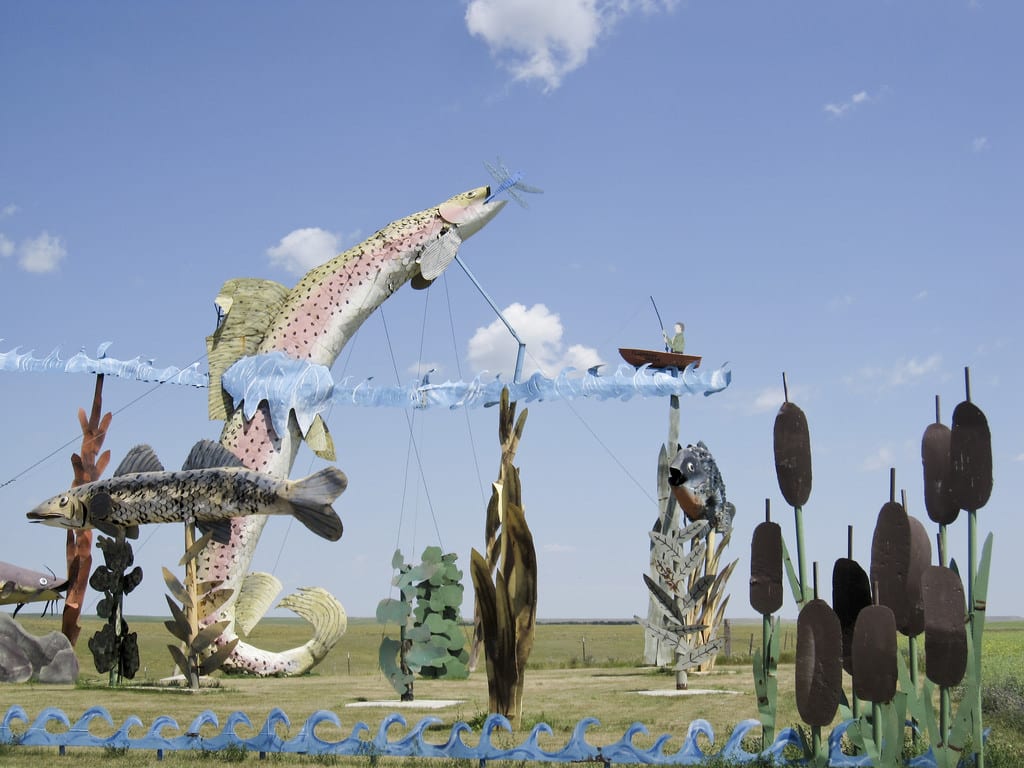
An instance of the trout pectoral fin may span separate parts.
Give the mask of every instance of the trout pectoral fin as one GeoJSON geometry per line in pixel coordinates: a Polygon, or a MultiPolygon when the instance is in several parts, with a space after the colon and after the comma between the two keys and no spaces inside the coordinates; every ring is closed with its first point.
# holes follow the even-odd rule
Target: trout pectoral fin
{"type": "Polygon", "coordinates": [[[451,262],[455,258],[462,241],[461,236],[453,228],[448,231],[426,245],[420,255],[420,274],[423,279],[429,281],[436,279],[451,262]]]}

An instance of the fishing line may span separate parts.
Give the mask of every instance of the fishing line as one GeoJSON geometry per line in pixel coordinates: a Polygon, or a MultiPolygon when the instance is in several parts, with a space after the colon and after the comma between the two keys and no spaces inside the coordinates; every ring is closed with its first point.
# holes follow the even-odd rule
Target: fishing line
{"type": "MultiPolygon", "coordinates": [[[[430,511],[439,545],[444,549],[437,519],[427,485],[421,456],[415,439],[412,420],[407,410],[404,413],[410,438],[411,447],[415,455],[426,500],[430,511]]],[[[400,379],[392,343],[383,312],[380,314],[396,380],[400,379]]]]}
{"type": "MultiPolygon", "coordinates": [[[[82,439],[81,435],[76,435],[31,465],[0,484],[0,488],[6,487],[34,469],[43,464],[69,446],[82,439]]],[[[153,393],[167,382],[157,382],[154,386],[117,409],[111,412],[112,416],[118,415],[153,393]]],[[[207,357],[205,352],[185,367],[190,367],[207,357]]]]}
{"type": "MultiPolygon", "coordinates": [[[[471,449],[481,497],[481,502],[483,506],[487,504],[482,475],[468,408],[463,408],[471,449]]],[[[460,381],[464,381],[458,349],[458,343],[456,337],[451,298],[446,274],[443,279],[447,302],[448,315],[457,374],[460,381]]]]}

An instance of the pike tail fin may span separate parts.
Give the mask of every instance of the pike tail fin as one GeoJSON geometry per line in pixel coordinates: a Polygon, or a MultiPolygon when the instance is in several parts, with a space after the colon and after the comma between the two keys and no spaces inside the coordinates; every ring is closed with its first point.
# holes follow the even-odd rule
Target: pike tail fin
{"type": "Polygon", "coordinates": [[[337,541],[342,536],[343,528],[340,518],[330,505],[347,488],[347,477],[339,468],[331,466],[324,469],[306,478],[294,482],[280,495],[291,505],[291,511],[295,518],[313,532],[330,541],[337,541]]]}

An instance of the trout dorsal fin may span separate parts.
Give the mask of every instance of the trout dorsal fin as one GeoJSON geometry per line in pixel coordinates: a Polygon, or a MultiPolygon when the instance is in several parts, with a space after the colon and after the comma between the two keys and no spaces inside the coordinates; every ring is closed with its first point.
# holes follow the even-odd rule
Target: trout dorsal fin
{"type": "Polygon", "coordinates": [[[209,440],[200,440],[192,448],[183,466],[183,470],[205,469],[227,467],[244,467],[242,461],[230,451],[219,443],[209,440]]]}
{"type": "Polygon", "coordinates": [[[138,445],[131,449],[119,465],[113,474],[117,476],[127,474],[145,472],[161,472],[165,469],[149,445],[138,445]]]}

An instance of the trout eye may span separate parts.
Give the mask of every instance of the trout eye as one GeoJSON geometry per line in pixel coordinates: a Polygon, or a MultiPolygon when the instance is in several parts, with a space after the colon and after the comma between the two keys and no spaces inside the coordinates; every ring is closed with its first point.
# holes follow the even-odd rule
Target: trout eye
{"type": "Polygon", "coordinates": [[[65,495],[60,498],[58,503],[61,508],[67,506],[70,500],[69,496],[65,495]]]}

